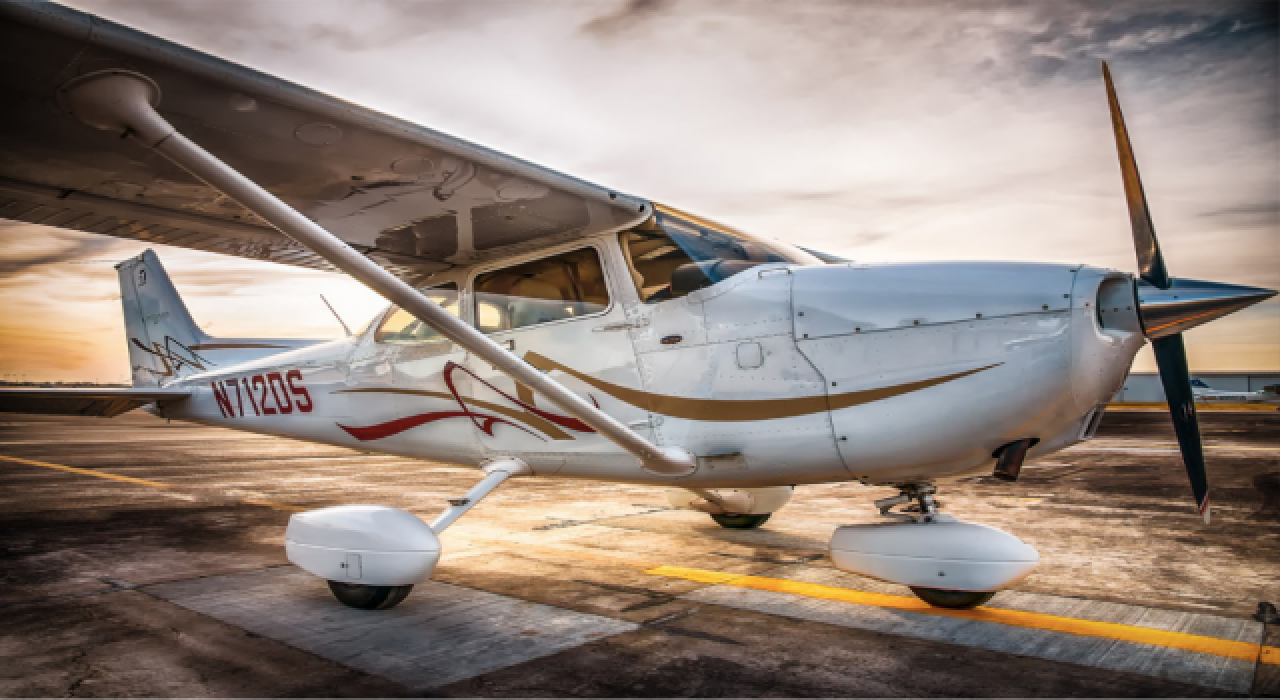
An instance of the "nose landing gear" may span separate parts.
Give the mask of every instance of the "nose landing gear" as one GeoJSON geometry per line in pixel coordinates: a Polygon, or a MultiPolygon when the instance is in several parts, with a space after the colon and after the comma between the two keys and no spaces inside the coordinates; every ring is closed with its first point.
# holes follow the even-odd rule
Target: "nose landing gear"
{"type": "Polygon", "coordinates": [[[937,512],[942,505],[932,497],[938,491],[933,484],[900,484],[900,495],[875,501],[876,506],[882,516],[907,522],[924,523],[934,522],[938,518],[942,518],[946,521],[955,521],[948,516],[942,516],[937,512]],[[906,505],[902,512],[891,512],[897,505],[906,505]]]}
{"type": "Polygon", "coordinates": [[[984,525],[959,521],[955,517],[938,512],[940,505],[934,498],[936,487],[928,483],[898,484],[899,495],[875,501],[881,515],[899,522],[894,523],[845,526],[838,528],[831,538],[830,551],[833,562],[840,569],[865,576],[908,586],[916,596],[932,606],[954,609],[972,608],[988,602],[996,592],[1026,576],[1038,564],[1039,555],[1033,548],[1012,535],[984,525]]]}
{"type": "Polygon", "coordinates": [[[995,595],[995,591],[983,592],[961,591],[911,586],[910,590],[920,599],[932,606],[950,609],[971,609],[985,604],[995,595]]]}

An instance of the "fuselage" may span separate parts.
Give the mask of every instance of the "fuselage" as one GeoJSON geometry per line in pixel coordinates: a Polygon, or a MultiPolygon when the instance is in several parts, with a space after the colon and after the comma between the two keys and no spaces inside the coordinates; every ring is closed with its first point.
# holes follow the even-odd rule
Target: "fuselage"
{"type": "Polygon", "coordinates": [[[1129,275],[1085,266],[1007,263],[838,264],[834,265],[759,264],[676,298],[644,303],[644,288],[617,236],[608,235],[503,261],[452,270],[432,279],[428,287],[453,290],[457,313],[472,323],[491,324],[484,288],[491,270],[591,248],[599,257],[608,299],[562,312],[560,318],[515,328],[489,328],[491,337],[659,445],[683,447],[699,457],[696,472],[678,479],[645,471],[632,456],[444,338],[407,339],[386,333],[393,307],[355,336],[184,376],[170,385],[194,390],[191,399],[164,409],[169,417],[354,448],[474,466],[490,456],[516,456],[544,476],[710,487],[787,485],[852,480],[876,483],[918,482],[990,469],[997,449],[1013,440],[1035,438],[1032,455],[1058,450],[1088,437],[1107,401],[1120,386],[1143,339],[1129,275]]]}

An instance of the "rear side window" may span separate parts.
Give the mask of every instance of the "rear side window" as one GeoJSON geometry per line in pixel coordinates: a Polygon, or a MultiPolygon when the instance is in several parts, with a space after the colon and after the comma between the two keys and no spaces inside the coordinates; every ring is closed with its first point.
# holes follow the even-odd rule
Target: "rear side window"
{"type": "Polygon", "coordinates": [[[580,317],[604,311],[609,305],[609,296],[598,252],[593,248],[583,248],[555,256],[481,274],[475,280],[476,314],[480,331],[491,332],[510,330],[555,321],[580,317]]]}
{"type": "MultiPolygon", "coordinates": [[[[397,307],[386,318],[380,326],[375,337],[376,341],[380,343],[405,344],[425,343],[443,338],[437,331],[419,320],[403,309],[397,307]]],[[[427,297],[455,316],[460,313],[458,286],[453,282],[423,291],[427,297]]]]}

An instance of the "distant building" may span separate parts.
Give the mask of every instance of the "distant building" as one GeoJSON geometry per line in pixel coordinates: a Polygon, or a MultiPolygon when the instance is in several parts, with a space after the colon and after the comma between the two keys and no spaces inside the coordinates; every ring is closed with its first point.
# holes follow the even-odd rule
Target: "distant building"
{"type": "MultiPolygon", "coordinates": [[[[1224,391],[1261,391],[1267,386],[1280,385],[1280,370],[1267,372],[1193,372],[1192,376],[1201,379],[1214,389],[1224,391]]],[[[1115,402],[1161,402],[1165,400],[1163,389],[1158,374],[1151,372],[1133,372],[1127,378],[1122,389],[1115,397],[1115,402]]]]}

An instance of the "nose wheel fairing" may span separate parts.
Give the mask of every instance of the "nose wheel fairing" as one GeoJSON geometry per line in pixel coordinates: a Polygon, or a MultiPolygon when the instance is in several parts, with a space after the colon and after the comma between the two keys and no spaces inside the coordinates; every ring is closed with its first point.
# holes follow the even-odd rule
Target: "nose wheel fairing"
{"type": "Polygon", "coordinates": [[[997,591],[1019,581],[1033,570],[1040,558],[1037,551],[1013,535],[985,525],[960,521],[938,511],[940,505],[933,497],[938,489],[930,483],[905,483],[897,485],[901,494],[875,502],[881,515],[897,522],[843,526],[833,533],[829,546],[831,559],[837,568],[860,575],[908,586],[921,599],[936,607],[964,609],[983,604],[997,591]],[[906,506],[901,512],[890,512],[900,506],[906,506]]]}
{"type": "Polygon", "coordinates": [[[989,592],[1002,589],[1019,581],[1031,572],[1038,563],[1039,555],[1036,550],[1009,533],[982,524],[959,521],[948,515],[935,515],[931,522],[905,522],[852,525],[838,528],[829,543],[833,563],[840,569],[861,575],[913,587],[956,591],[989,592]]]}

